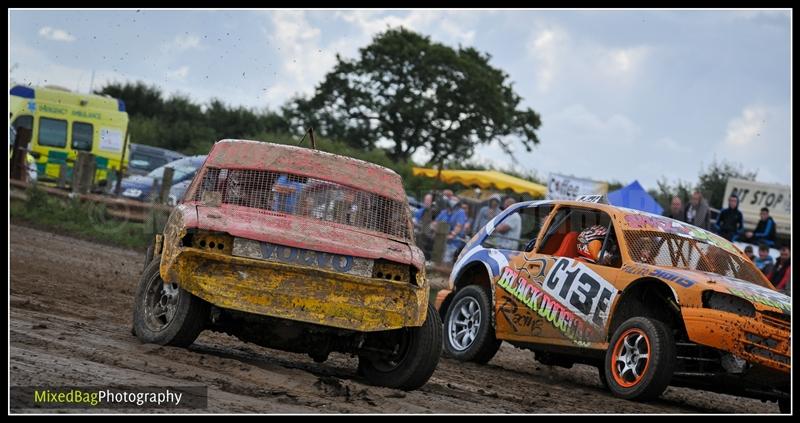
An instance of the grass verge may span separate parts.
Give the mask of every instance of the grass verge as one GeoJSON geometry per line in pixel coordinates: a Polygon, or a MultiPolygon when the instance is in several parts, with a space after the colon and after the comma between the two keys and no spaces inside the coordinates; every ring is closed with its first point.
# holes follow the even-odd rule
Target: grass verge
{"type": "Polygon", "coordinates": [[[113,246],[138,250],[145,250],[152,238],[150,229],[143,223],[118,220],[110,216],[106,211],[105,205],[79,201],[74,199],[68,200],[53,197],[42,191],[32,188],[26,191],[27,201],[13,199],[10,204],[10,215],[12,223],[19,223],[49,231],[71,236],[113,246]]]}

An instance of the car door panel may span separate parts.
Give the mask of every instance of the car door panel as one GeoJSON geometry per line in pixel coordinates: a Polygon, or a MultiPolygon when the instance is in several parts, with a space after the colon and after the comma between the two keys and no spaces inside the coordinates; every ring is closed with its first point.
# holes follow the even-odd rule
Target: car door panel
{"type": "Polygon", "coordinates": [[[534,342],[570,341],[562,344],[586,347],[594,343],[603,343],[606,338],[609,312],[618,292],[614,284],[615,270],[574,259],[541,255],[522,254],[510,261],[495,282],[495,311],[497,318],[497,334],[499,338],[534,342]]]}

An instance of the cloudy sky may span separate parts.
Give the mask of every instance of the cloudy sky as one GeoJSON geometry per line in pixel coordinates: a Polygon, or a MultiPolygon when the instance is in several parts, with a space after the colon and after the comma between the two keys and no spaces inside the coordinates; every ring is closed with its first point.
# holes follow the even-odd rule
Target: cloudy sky
{"type": "Polygon", "coordinates": [[[158,85],[168,93],[181,92],[203,102],[215,96],[232,105],[275,109],[294,94],[309,94],[334,64],[336,54],[351,58],[381,30],[402,25],[451,46],[469,45],[492,55],[491,63],[507,72],[524,104],[542,114],[541,143],[531,154],[518,147],[515,165],[494,146],[482,147],[476,157],[499,167],[535,170],[542,178],[552,171],[600,180],[639,181],[650,189],[660,177],[695,182],[700,169],[716,158],[741,163],[765,182],[790,184],[791,12],[744,10],[718,11],[591,11],[587,10],[469,11],[444,10],[188,11],[32,11],[9,11],[9,78],[19,83],[58,84],[77,91],[88,92],[94,71],[94,89],[107,82],[140,80],[158,85]]]}

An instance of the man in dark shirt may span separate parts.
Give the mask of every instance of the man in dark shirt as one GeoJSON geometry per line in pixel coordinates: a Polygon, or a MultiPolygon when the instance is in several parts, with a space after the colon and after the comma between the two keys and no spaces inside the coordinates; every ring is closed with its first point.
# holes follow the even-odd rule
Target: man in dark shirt
{"type": "Polygon", "coordinates": [[[664,213],[664,216],[677,220],[681,221],[685,221],[685,215],[683,207],[681,198],[677,196],[673,196],[671,203],[670,210],[664,213]]]}
{"type": "Polygon", "coordinates": [[[774,220],[769,214],[769,210],[767,207],[763,207],[760,212],[760,219],[754,231],[749,231],[745,232],[745,242],[756,244],[765,244],[771,247],[775,246],[776,230],[776,226],[774,220]]]}
{"type": "Polygon", "coordinates": [[[738,208],[738,197],[734,194],[729,197],[729,207],[721,211],[715,224],[715,228],[718,234],[729,241],[735,241],[737,236],[740,234],[743,228],[743,216],[741,212],[738,208]]]}

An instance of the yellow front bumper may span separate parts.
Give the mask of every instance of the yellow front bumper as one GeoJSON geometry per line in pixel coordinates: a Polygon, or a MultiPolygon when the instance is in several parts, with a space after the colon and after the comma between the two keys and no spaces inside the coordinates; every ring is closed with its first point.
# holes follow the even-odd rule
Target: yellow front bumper
{"type": "Polygon", "coordinates": [[[421,287],[408,282],[399,282],[355,276],[307,267],[221,254],[193,248],[180,248],[177,254],[164,254],[161,265],[161,274],[166,284],[176,282],[185,290],[219,307],[268,316],[366,332],[421,326],[426,318],[428,294],[427,284],[421,287]]]}
{"type": "Polygon", "coordinates": [[[791,372],[791,353],[790,334],[788,330],[764,323],[761,319],[744,317],[720,311],[702,308],[687,308],[682,309],[683,316],[689,339],[693,342],[732,353],[748,361],[757,363],[784,372],[791,372]]]}

